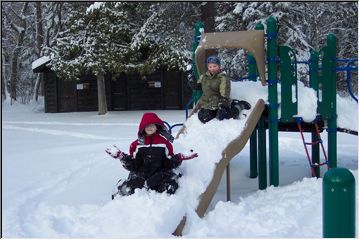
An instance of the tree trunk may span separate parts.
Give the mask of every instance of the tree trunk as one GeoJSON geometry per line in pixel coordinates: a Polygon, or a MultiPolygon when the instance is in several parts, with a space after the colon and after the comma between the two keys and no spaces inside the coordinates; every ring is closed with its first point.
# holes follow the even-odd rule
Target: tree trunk
{"type": "MultiPolygon", "coordinates": [[[[42,7],[41,2],[35,2],[36,16],[36,53],[38,58],[39,56],[40,58],[44,40],[43,36],[44,32],[43,34],[42,12],[42,7]]],[[[38,101],[39,90],[41,85],[43,84],[41,80],[43,80],[42,79],[39,72],[37,77],[34,89],[34,93],[35,101],[38,101]]]]}
{"type": "MultiPolygon", "coordinates": [[[[215,11],[214,2],[204,2],[201,6],[201,20],[204,24],[204,31],[205,33],[210,32],[214,32],[215,30],[215,11]]],[[[206,57],[210,56],[211,55],[216,55],[217,53],[216,49],[208,49],[210,50],[206,50],[206,57]]]]}
{"type": "Polygon", "coordinates": [[[98,97],[98,113],[99,115],[103,115],[107,113],[106,93],[105,88],[105,81],[104,74],[102,73],[98,73],[97,75],[97,79],[98,97]]]}
{"type": "MultiPolygon", "coordinates": [[[[6,76],[5,64],[4,49],[2,44],[1,64],[1,88],[2,100],[3,102],[6,98],[6,76]]],[[[5,19],[3,15],[2,17],[1,25],[2,27],[2,38],[5,39],[6,39],[6,34],[5,36],[6,31],[4,31],[5,19]]]]}
{"type": "Polygon", "coordinates": [[[10,94],[11,102],[13,101],[11,100],[16,100],[17,96],[16,95],[16,91],[18,79],[18,73],[17,75],[18,69],[18,63],[19,51],[20,47],[18,45],[14,50],[11,62],[11,67],[10,65],[11,70],[10,75],[10,94]]]}
{"type": "Polygon", "coordinates": [[[2,65],[1,68],[2,66],[1,82],[1,90],[2,100],[3,102],[6,98],[6,92],[5,85],[6,87],[5,80],[5,69],[4,64],[5,66],[5,60],[3,56],[3,54],[1,54],[1,59],[2,57],[1,63],[2,61],[2,65]]]}
{"type": "Polygon", "coordinates": [[[36,11],[36,52],[39,58],[41,56],[41,52],[43,43],[43,25],[42,20],[43,22],[42,15],[42,7],[41,2],[37,2],[35,3],[36,11]]]}
{"type": "MultiPolygon", "coordinates": [[[[23,19],[19,19],[21,24],[21,30],[17,33],[19,33],[18,38],[17,45],[14,50],[12,56],[10,68],[11,68],[10,77],[10,94],[11,102],[12,104],[12,100],[16,100],[17,96],[16,96],[18,77],[18,62],[21,51],[21,48],[24,42],[24,39],[26,31],[26,21],[24,17],[23,19]]],[[[29,2],[25,2],[22,9],[22,16],[24,16],[27,10],[29,2]]],[[[17,32],[19,28],[17,28],[14,26],[12,26],[17,32]]]]}
{"type": "MultiPolygon", "coordinates": [[[[40,86],[42,85],[42,80],[41,73],[38,73],[37,75],[35,84],[34,89],[34,98],[37,103],[38,100],[40,86]]],[[[41,96],[41,93],[40,94],[41,96]]]]}

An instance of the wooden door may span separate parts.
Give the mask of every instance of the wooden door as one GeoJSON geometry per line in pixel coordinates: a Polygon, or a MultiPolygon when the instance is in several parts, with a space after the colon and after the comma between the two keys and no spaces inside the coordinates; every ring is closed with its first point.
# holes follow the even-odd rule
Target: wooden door
{"type": "Polygon", "coordinates": [[[111,104],[112,110],[127,110],[128,108],[128,103],[127,86],[127,82],[126,75],[121,74],[115,81],[111,80],[110,79],[111,89],[111,104]]]}
{"type": "Polygon", "coordinates": [[[58,112],[72,112],[77,111],[76,102],[76,85],[75,80],[69,80],[67,81],[59,79],[58,82],[58,112]]]}
{"type": "Polygon", "coordinates": [[[164,75],[164,88],[163,92],[164,104],[164,109],[180,109],[182,108],[181,103],[182,92],[181,85],[181,78],[179,72],[175,72],[173,71],[171,72],[165,72],[164,75]]]}

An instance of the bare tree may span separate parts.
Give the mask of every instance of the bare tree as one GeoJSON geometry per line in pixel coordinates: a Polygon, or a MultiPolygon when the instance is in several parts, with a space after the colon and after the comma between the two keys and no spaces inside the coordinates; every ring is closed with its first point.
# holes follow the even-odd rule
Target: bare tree
{"type": "MultiPolygon", "coordinates": [[[[201,21],[204,22],[204,32],[214,32],[215,30],[215,17],[216,13],[214,5],[214,2],[203,2],[201,5],[201,21]]],[[[210,50],[206,50],[206,56],[213,55],[217,54],[217,51],[214,49],[208,49],[210,50]]]]}
{"type": "MultiPolygon", "coordinates": [[[[41,51],[43,46],[44,40],[43,35],[43,31],[42,4],[42,3],[38,1],[36,2],[35,3],[36,23],[36,46],[35,50],[37,57],[40,57],[41,55],[41,51]]],[[[37,76],[35,85],[34,90],[34,96],[36,101],[38,101],[39,89],[41,85],[41,74],[38,74],[37,76]]]]}
{"type": "Polygon", "coordinates": [[[21,52],[21,48],[24,42],[24,39],[26,31],[27,23],[26,24],[25,14],[28,9],[29,2],[24,2],[22,5],[22,9],[20,14],[16,13],[13,8],[10,8],[13,14],[17,19],[19,23],[20,24],[18,24],[13,21],[11,22],[11,26],[13,29],[17,34],[17,42],[16,46],[13,51],[10,66],[11,70],[10,75],[10,92],[11,102],[17,98],[17,89],[16,89],[19,76],[18,75],[18,71],[19,57],[21,52]]]}
{"type": "MultiPolygon", "coordinates": [[[[3,48],[5,47],[2,44],[1,64],[2,62],[1,69],[1,90],[2,100],[3,102],[6,98],[6,79],[5,75],[6,71],[5,66],[5,59],[4,54],[5,52],[3,48]]],[[[1,25],[2,37],[2,41],[4,41],[6,37],[4,29],[5,25],[5,18],[3,14],[1,17],[2,18],[1,25]]]]}
{"type": "Polygon", "coordinates": [[[55,41],[54,41],[57,37],[60,31],[63,30],[64,23],[65,17],[63,17],[64,11],[66,10],[65,7],[66,2],[51,2],[46,4],[46,11],[45,13],[47,16],[48,21],[45,24],[45,29],[46,29],[44,38],[45,44],[48,48],[53,46],[55,41]]]}

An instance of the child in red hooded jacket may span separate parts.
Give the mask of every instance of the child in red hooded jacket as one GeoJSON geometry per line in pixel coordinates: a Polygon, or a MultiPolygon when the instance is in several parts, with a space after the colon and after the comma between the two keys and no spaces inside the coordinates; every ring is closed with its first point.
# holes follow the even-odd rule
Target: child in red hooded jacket
{"type": "Polygon", "coordinates": [[[167,130],[162,120],[154,113],[145,113],[142,118],[139,126],[138,135],[138,139],[132,142],[130,146],[129,155],[125,154],[121,151],[112,152],[107,149],[107,152],[113,157],[120,160],[124,168],[130,171],[128,179],[118,186],[118,194],[125,196],[133,194],[135,189],[146,187],[161,193],[164,192],[171,194],[175,193],[178,187],[177,179],[179,178],[179,175],[171,171],[181,165],[183,159],[184,160],[191,159],[198,156],[196,153],[186,156],[179,154],[174,155],[173,151],[173,147],[171,143],[168,139],[170,135],[167,130]]]}

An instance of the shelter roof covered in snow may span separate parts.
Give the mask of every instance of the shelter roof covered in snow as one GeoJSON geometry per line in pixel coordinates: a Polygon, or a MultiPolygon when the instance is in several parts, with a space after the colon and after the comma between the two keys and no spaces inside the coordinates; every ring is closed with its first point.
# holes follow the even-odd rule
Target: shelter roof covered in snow
{"type": "Polygon", "coordinates": [[[39,58],[33,62],[32,63],[32,69],[34,73],[38,73],[42,71],[51,60],[48,56],[43,56],[39,58]]]}

